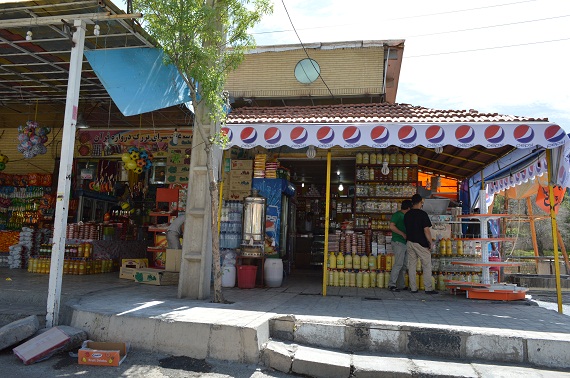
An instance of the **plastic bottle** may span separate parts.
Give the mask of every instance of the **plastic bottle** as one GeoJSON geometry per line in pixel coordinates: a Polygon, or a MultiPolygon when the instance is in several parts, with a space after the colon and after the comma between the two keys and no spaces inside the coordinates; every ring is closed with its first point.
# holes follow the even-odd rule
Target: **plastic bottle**
{"type": "Polygon", "coordinates": [[[362,153],[358,152],[356,155],[356,164],[362,164],[363,160],[363,158],[362,153]]]}
{"type": "Polygon", "coordinates": [[[376,256],[370,255],[368,261],[368,268],[371,272],[377,269],[377,260],[376,256]]]}
{"type": "Polygon", "coordinates": [[[389,287],[390,274],[389,272],[385,272],[384,279],[384,287],[387,288],[389,287]]]}
{"type": "Polygon", "coordinates": [[[336,269],[336,255],[333,253],[335,252],[330,252],[329,257],[327,263],[327,267],[332,269],[336,269]]]}
{"type": "Polygon", "coordinates": [[[346,283],[345,278],[345,274],[344,270],[340,270],[338,274],[338,286],[343,287],[347,286],[346,283]]]}
{"type": "Polygon", "coordinates": [[[362,287],[365,288],[370,288],[370,272],[368,271],[364,271],[362,274],[362,287]]]}
{"type": "Polygon", "coordinates": [[[332,286],[338,287],[339,285],[339,273],[337,269],[333,270],[333,277],[332,286]]]}
{"type": "Polygon", "coordinates": [[[334,277],[333,276],[333,271],[332,269],[328,269],[328,280],[327,284],[329,284],[326,286],[333,286],[334,277]]]}
{"type": "Polygon", "coordinates": [[[423,279],[423,272],[422,274],[416,275],[417,280],[416,282],[418,286],[419,290],[425,290],[425,287],[423,279]]]}
{"type": "Polygon", "coordinates": [[[369,156],[369,163],[372,164],[377,164],[377,155],[375,153],[371,153],[369,156]]]}
{"type": "Polygon", "coordinates": [[[362,255],[360,259],[360,269],[363,270],[367,270],[368,268],[368,256],[364,254],[365,255],[362,255]]]}
{"type": "Polygon", "coordinates": [[[344,269],[345,267],[345,258],[343,254],[339,252],[337,257],[336,258],[336,265],[338,269],[344,269]]]}
{"type": "Polygon", "coordinates": [[[448,256],[452,256],[452,243],[450,238],[446,238],[445,240],[446,246],[446,255],[448,256]]]}
{"type": "Polygon", "coordinates": [[[345,269],[352,269],[353,267],[353,259],[351,254],[349,253],[345,255],[344,266],[345,264],[345,269]]]}
{"type": "Polygon", "coordinates": [[[376,281],[378,289],[379,288],[384,288],[385,274],[385,272],[383,271],[381,271],[377,273],[377,277],[376,281]]]}
{"type": "Polygon", "coordinates": [[[392,254],[387,254],[386,257],[386,271],[391,271],[392,269],[393,263],[393,259],[394,255],[392,254]]]}
{"type": "Polygon", "coordinates": [[[420,272],[422,271],[421,260],[418,258],[416,265],[416,272],[420,272]]]}
{"type": "Polygon", "coordinates": [[[349,286],[352,287],[356,287],[356,273],[352,269],[349,273],[349,286]]]}
{"type": "Polygon", "coordinates": [[[375,270],[371,270],[369,275],[370,277],[370,287],[375,288],[373,287],[377,287],[377,274],[375,270]]]}
{"type": "Polygon", "coordinates": [[[354,269],[360,269],[361,263],[361,256],[359,254],[355,254],[353,257],[352,264],[354,269]]]}
{"type": "Polygon", "coordinates": [[[445,287],[444,276],[442,272],[439,272],[437,278],[438,276],[437,289],[440,290],[445,290],[445,287]]]}

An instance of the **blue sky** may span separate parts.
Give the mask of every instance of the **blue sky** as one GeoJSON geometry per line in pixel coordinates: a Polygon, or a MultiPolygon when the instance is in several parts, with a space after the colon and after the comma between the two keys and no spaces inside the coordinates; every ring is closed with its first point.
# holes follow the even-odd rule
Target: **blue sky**
{"type": "MultiPolygon", "coordinates": [[[[361,40],[406,39],[397,102],[440,109],[474,109],[484,112],[546,118],[570,132],[570,81],[568,52],[570,48],[570,0],[481,0],[476,1],[416,0],[381,1],[377,0],[283,0],[274,0],[274,14],[266,17],[253,31],[258,45],[293,44],[304,43],[361,40]],[[285,11],[285,6],[299,37],[295,34],[285,11]]],[[[117,0],[117,5],[125,9],[124,4],[117,0]]]]}

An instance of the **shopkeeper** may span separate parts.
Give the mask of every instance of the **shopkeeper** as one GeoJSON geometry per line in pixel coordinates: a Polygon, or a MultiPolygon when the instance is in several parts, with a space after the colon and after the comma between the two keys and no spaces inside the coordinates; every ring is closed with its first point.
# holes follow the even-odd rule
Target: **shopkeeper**
{"type": "Polygon", "coordinates": [[[185,215],[181,215],[174,219],[171,223],[167,229],[166,234],[167,243],[169,249],[181,249],[182,247],[181,242],[180,244],[180,239],[183,235],[184,224],[185,220],[185,215]]]}

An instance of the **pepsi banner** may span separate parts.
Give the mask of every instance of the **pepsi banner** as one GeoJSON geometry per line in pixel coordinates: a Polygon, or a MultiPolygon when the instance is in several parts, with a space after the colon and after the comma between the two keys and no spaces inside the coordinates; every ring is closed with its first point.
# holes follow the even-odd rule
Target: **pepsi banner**
{"type": "Polygon", "coordinates": [[[396,146],[404,148],[412,148],[419,145],[430,148],[442,147],[448,145],[466,149],[478,145],[488,148],[496,148],[508,145],[520,148],[539,146],[546,148],[552,148],[563,145],[568,138],[564,130],[558,125],[551,123],[474,123],[372,123],[350,124],[251,124],[227,125],[221,129],[230,139],[227,148],[235,146],[247,149],[259,146],[269,149],[284,146],[295,148],[305,148],[311,145],[324,149],[339,146],[345,148],[353,148],[364,146],[375,148],[385,148],[389,146],[396,146]]]}

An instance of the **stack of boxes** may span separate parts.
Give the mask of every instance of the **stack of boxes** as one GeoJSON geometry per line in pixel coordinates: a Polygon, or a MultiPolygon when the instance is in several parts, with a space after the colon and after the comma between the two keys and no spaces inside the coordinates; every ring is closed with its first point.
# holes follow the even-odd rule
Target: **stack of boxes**
{"type": "Polygon", "coordinates": [[[266,154],[258,154],[255,156],[254,167],[254,171],[253,173],[255,178],[265,178],[266,176],[266,171],[265,173],[267,156],[266,154]]]}
{"type": "Polygon", "coordinates": [[[223,180],[224,182],[223,199],[228,200],[234,200],[241,201],[251,194],[253,170],[252,169],[253,165],[251,160],[231,160],[229,172],[225,172],[223,180]]]}

